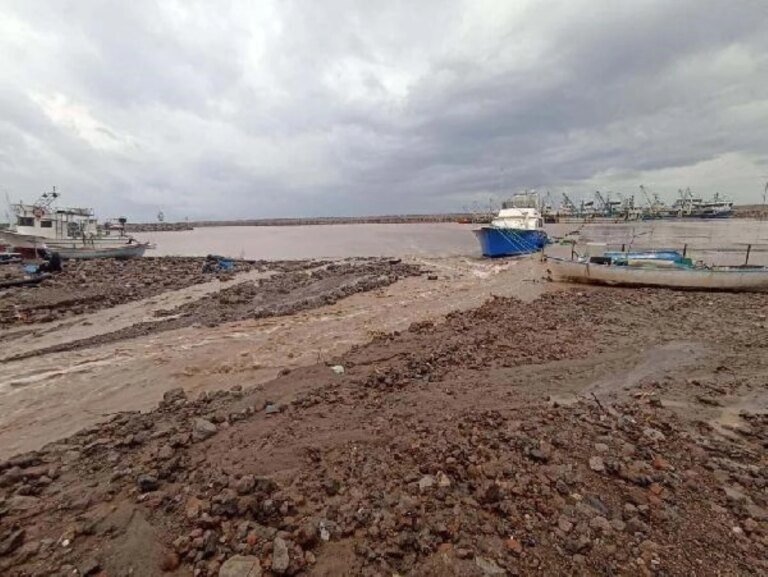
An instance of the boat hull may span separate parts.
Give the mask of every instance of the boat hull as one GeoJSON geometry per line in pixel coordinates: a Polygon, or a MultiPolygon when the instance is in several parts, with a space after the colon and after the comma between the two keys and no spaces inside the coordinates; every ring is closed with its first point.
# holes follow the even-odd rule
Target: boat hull
{"type": "Polygon", "coordinates": [[[725,267],[706,269],[680,267],[662,268],[652,267],[648,268],[587,263],[553,258],[548,258],[546,263],[551,280],[616,286],[669,288],[683,290],[723,291],[742,292],[761,292],[768,291],[768,269],[761,267],[725,267]]]}
{"type": "Polygon", "coordinates": [[[542,250],[548,241],[547,235],[543,230],[537,229],[532,230],[508,229],[493,227],[483,227],[473,231],[479,241],[482,253],[485,257],[495,257],[512,256],[533,253],[542,250]]]}
{"type": "Polygon", "coordinates": [[[4,230],[0,230],[0,246],[5,246],[7,250],[18,252],[25,256],[36,256],[37,250],[43,250],[47,248],[46,239],[36,236],[20,234],[12,231],[4,230]]]}
{"type": "Polygon", "coordinates": [[[141,243],[137,244],[124,244],[119,246],[107,247],[98,247],[94,248],[82,247],[69,248],[65,247],[56,247],[51,249],[59,253],[60,257],[65,260],[93,259],[102,258],[107,258],[126,259],[142,257],[148,248],[152,248],[148,243],[141,243]]]}
{"type": "Polygon", "coordinates": [[[127,242],[127,237],[104,237],[81,239],[50,239],[8,231],[0,231],[0,245],[4,245],[11,250],[18,252],[24,257],[33,258],[39,257],[42,251],[49,250],[60,254],[62,259],[124,258],[133,258],[143,256],[146,250],[153,247],[148,243],[127,242]]]}

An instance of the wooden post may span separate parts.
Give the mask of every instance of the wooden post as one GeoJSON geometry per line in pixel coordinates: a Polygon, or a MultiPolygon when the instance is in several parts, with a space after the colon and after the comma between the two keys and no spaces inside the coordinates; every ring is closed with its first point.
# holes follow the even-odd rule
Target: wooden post
{"type": "Polygon", "coordinates": [[[683,258],[685,258],[687,255],[687,244],[688,243],[684,244],[683,254],[683,258]]]}
{"type": "Polygon", "coordinates": [[[748,265],[751,251],[751,244],[749,244],[747,248],[746,256],[745,261],[745,266],[748,265]]]}

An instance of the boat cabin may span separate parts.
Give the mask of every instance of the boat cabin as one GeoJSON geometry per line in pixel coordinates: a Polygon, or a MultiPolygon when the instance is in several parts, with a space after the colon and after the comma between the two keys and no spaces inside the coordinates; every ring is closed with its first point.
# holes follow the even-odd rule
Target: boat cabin
{"type": "Polygon", "coordinates": [[[534,230],[543,228],[543,220],[540,213],[534,208],[503,208],[493,220],[490,225],[497,228],[525,230],[534,230]]]}
{"type": "Polygon", "coordinates": [[[38,205],[24,204],[20,203],[13,206],[16,216],[15,229],[18,234],[34,236],[49,239],[78,238],[96,236],[100,233],[97,220],[94,216],[92,209],[78,208],[55,208],[38,205]]]}

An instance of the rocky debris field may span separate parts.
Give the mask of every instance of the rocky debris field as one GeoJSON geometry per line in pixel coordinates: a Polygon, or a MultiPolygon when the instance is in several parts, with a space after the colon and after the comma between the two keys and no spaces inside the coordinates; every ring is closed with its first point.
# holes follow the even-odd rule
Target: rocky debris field
{"type": "MultiPolygon", "coordinates": [[[[217,275],[201,272],[205,259],[185,257],[146,257],[127,260],[108,259],[68,261],[64,263],[64,270],[36,286],[13,287],[0,291],[0,326],[6,327],[18,324],[27,324],[53,321],[99,310],[132,301],[138,300],[212,280],[217,275]]],[[[233,272],[219,273],[220,278],[231,278],[232,273],[270,266],[265,262],[236,261],[233,272]]],[[[275,263],[279,268],[288,263],[275,263]]],[[[10,267],[21,268],[17,265],[5,265],[10,267]]]]}
{"type": "Polygon", "coordinates": [[[287,315],[333,303],[347,296],[388,286],[401,278],[421,275],[423,271],[420,266],[395,260],[374,258],[370,259],[348,259],[341,261],[310,261],[260,262],[251,265],[275,272],[271,277],[238,283],[172,309],[160,311],[158,320],[139,322],[123,329],[84,339],[69,342],[15,357],[17,359],[44,354],[78,349],[195,325],[216,326],[227,322],[287,315]]]}
{"type": "Polygon", "coordinates": [[[765,337],[767,295],[718,295],[656,291],[599,290],[548,294],[531,303],[497,297],[476,310],[452,314],[442,323],[420,323],[401,333],[382,335],[328,364],[286,371],[276,381],[244,391],[238,387],[190,399],[181,388],[167,393],[159,407],[150,413],[123,413],[72,437],[0,464],[0,573],[11,576],[54,575],[124,576],[185,575],[232,577],[288,575],[329,576],[671,575],[759,575],[768,572],[768,341],[765,337]],[[667,355],[683,342],[692,355],[667,355]]]}

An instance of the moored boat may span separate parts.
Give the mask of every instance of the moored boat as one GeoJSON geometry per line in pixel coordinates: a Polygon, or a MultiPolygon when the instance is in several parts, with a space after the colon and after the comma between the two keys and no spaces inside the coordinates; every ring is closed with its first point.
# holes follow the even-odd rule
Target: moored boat
{"type": "Polygon", "coordinates": [[[512,208],[503,208],[493,220],[489,226],[485,226],[473,231],[480,243],[482,254],[488,257],[512,256],[532,253],[540,250],[548,243],[548,237],[543,228],[543,219],[536,208],[512,208]]]}

